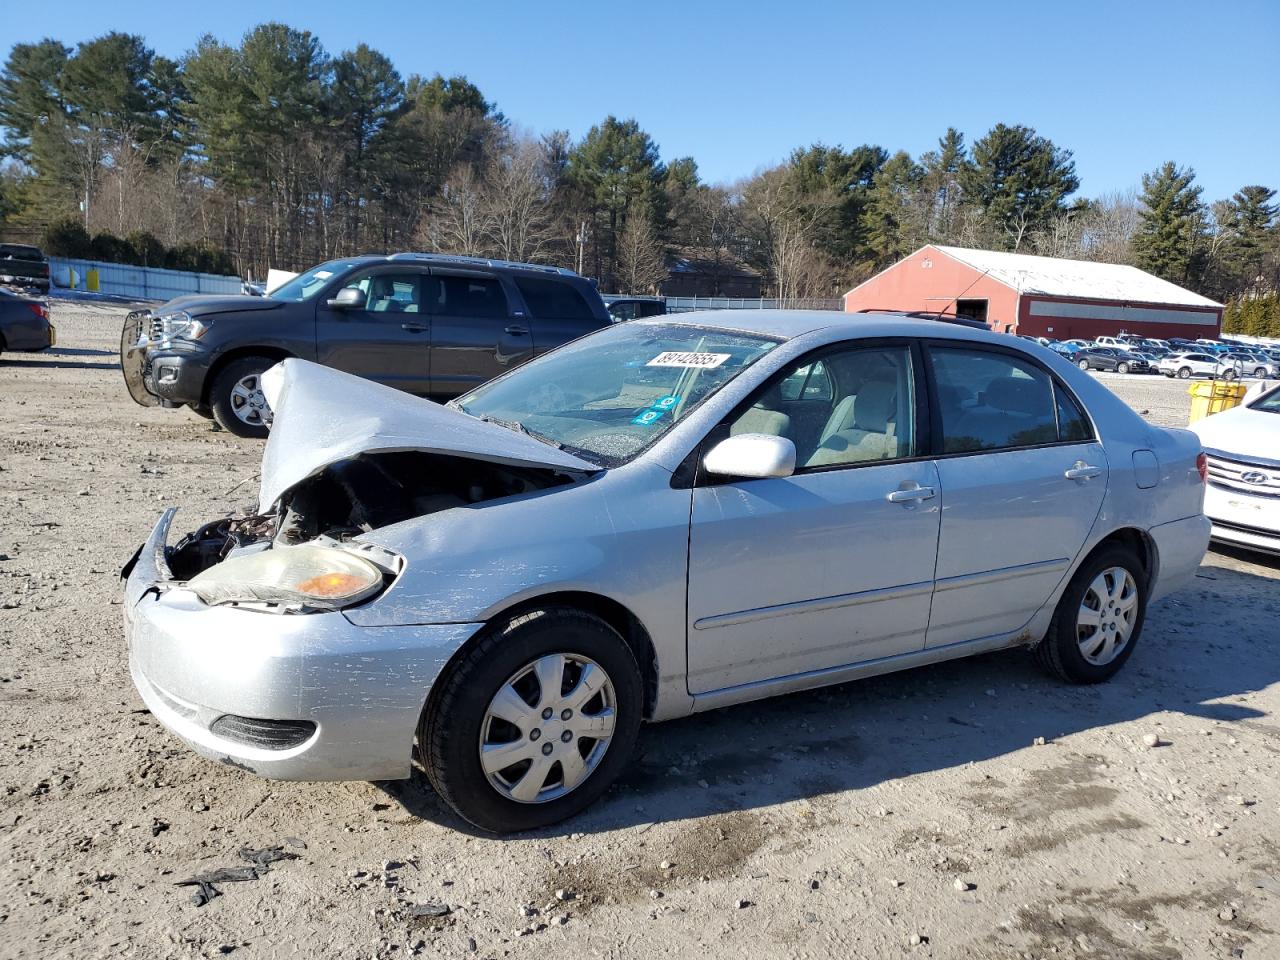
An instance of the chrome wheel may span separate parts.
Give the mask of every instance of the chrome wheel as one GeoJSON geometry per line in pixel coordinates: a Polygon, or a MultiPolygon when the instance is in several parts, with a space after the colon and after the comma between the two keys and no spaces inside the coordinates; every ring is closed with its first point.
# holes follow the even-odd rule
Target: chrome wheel
{"type": "Polygon", "coordinates": [[[520,803],[543,803],[564,796],[582,784],[599,765],[609,746],[615,727],[617,700],[612,681],[600,665],[586,657],[570,654],[548,654],[526,665],[506,680],[491,700],[481,725],[479,747],[481,766],[491,785],[502,795],[520,803]]]}
{"type": "Polygon", "coordinates": [[[1088,360],[1080,360],[1078,363],[1079,369],[1089,371],[1090,365],[1088,360]]]}
{"type": "Polygon", "coordinates": [[[234,414],[241,422],[254,427],[270,427],[273,414],[261,388],[259,373],[253,373],[240,378],[232,388],[230,397],[231,407],[234,414]]]}
{"type": "Polygon", "coordinates": [[[1110,663],[1122,652],[1128,643],[1137,620],[1139,596],[1136,581],[1126,568],[1114,566],[1104,570],[1096,576],[1084,593],[1077,617],[1077,640],[1082,657],[1089,663],[1100,666],[1110,663]]]}

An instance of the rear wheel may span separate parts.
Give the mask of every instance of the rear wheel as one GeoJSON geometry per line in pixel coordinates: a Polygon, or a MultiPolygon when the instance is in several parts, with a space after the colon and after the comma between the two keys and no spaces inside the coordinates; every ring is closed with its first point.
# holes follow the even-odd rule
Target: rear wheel
{"type": "Polygon", "coordinates": [[[1113,676],[1129,658],[1143,627],[1148,587],[1145,572],[1132,551],[1118,546],[1102,550],[1083,564],[1072,579],[1058,604],[1046,636],[1036,648],[1038,659],[1045,668],[1065,681],[1084,684],[1101,682],[1113,676]]]}
{"type": "Polygon", "coordinates": [[[1192,372],[1189,367],[1183,367],[1178,369],[1177,376],[1180,379],[1189,379],[1192,372]]]}
{"type": "Polygon", "coordinates": [[[222,427],[237,436],[249,438],[265,438],[268,434],[272,413],[261,388],[261,375],[277,361],[263,356],[248,356],[233,360],[220,370],[214,378],[209,390],[209,402],[213,417],[222,427]]]}
{"type": "Polygon", "coordinates": [[[579,813],[604,793],[629,762],[639,730],[643,701],[641,674],[630,648],[619,634],[600,618],[576,609],[554,608],[530,612],[489,628],[444,678],[423,713],[418,730],[419,748],[428,777],[439,795],[463,818],[484,829],[498,833],[543,827],[579,813]]]}

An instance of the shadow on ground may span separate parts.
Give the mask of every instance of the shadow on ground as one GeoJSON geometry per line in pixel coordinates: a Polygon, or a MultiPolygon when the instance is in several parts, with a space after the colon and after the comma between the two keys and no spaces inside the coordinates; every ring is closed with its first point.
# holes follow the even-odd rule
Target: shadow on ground
{"type": "MultiPolygon", "coordinates": [[[[1039,737],[1053,739],[1166,711],[1212,722],[1236,723],[1265,715],[1235,700],[1280,680],[1280,644],[1276,643],[1280,595],[1270,571],[1280,570],[1280,560],[1241,554],[1258,572],[1214,566],[1202,567],[1193,587],[1152,606],[1135,654],[1111,682],[1089,687],[1066,686],[1042,673],[1025,650],[1010,650],[724,709],[644,728],[630,772],[594,807],[544,834],[608,831],[644,823],[695,818],[857,790],[912,775],[979,762],[1028,747],[1039,737]],[[1260,586],[1276,599],[1258,602],[1260,586]]],[[[439,800],[420,771],[410,780],[381,785],[410,814],[457,829],[474,831],[439,800]]]]}

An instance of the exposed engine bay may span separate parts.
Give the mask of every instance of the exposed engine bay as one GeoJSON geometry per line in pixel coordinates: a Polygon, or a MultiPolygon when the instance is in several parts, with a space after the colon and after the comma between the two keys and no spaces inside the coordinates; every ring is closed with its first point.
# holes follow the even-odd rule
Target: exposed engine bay
{"type": "Polygon", "coordinates": [[[415,451],[364,454],[332,463],[319,473],[297,484],[281,498],[277,513],[220,519],[206,524],[168,548],[165,556],[174,578],[187,581],[237,552],[263,548],[272,542],[293,546],[321,538],[343,541],[404,520],[567,484],[575,479],[569,474],[545,468],[510,466],[477,459],[415,451]]]}

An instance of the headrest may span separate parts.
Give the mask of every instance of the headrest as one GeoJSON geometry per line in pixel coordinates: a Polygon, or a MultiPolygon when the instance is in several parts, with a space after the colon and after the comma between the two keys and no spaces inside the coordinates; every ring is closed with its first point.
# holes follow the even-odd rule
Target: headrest
{"type": "Polygon", "coordinates": [[[1003,412],[1027,415],[1038,415],[1046,409],[1047,392],[1042,384],[1028,378],[1008,376],[994,379],[987,385],[984,396],[986,404],[1003,412]]]}
{"type": "Polygon", "coordinates": [[[883,432],[896,413],[896,387],[891,383],[884,381],[871,381],[863,384],[854,401],[854,422],[858,429],[878,433],[883,432]]]}

